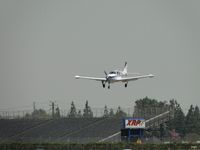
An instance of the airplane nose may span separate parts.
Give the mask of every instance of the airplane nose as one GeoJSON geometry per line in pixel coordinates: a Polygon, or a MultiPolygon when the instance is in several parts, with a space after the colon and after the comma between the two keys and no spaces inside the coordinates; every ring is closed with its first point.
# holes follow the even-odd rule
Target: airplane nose
{"type": "Polygon", "coordinates": [[[108,78],[113,78],[113,76],[112,75],[108,75],[108,78]]]}

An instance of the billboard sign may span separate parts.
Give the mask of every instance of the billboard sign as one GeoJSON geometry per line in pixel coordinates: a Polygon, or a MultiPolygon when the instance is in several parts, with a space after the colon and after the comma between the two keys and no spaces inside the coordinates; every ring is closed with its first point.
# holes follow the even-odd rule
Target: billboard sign
{"type": "Polygon", "coordinates": [[[137,129],[138,128],[145,128],[145,119],[141,118],[126,118],[125,121],[125,128],[137,129]]]}

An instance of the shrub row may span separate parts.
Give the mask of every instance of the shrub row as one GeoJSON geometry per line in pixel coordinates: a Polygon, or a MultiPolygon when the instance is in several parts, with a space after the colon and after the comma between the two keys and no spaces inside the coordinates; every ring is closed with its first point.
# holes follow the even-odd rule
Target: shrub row
{"type": "Polygon", "coordinates": [[[0,143],[0,150],[123,150],[123,149],[140,150],[178,150],[176,149],[181,150],[200,149],[200,144],[182,144],[178,143],[168,144],[143,144],[123,143],[91,143],[87,144],[67,143],[25,143],[20,142],[16,143],[0,143]]]}

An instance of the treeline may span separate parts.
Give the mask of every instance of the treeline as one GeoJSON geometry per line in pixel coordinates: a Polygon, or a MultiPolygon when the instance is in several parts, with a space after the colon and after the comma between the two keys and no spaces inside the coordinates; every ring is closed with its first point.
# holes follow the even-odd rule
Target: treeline
{"type": "MultiPolygon", "coordinates": [[[[134,111],[132,115],[134,117],[141,117],[147,119],[154,117],[164,112],[169,111],[172,113],[172,117],[168,121],[163,124],[160,125],[160,127],[159,131],[155,131],[156,135],[163,137],[169,137],[170,135],[175,138],[184,137],[189,134],[195,134],[200,135],[200,113],[199,108],[200,107],[191,105],[186,114],[184,114],[180,104],[175,100],[174,99],[167,101],[160,101],[146,97],[145,98],[136,100],[135,103],[134,107],[134,111]]],[[[91,118],[96,117],[96,116],[92,110],[93,110],[89,105],[88,101],[86,99],[85,105],[83,109],[77,109],[74,102],[72,101],[68,112],[65,116],[61,116],[60,110],[58,106],[56,107],[52,107],[51,114],[47,113],[45,110],[41,109],[34,109],[33,113],[27,114],[26,113],[25,118],[55,118],[55,119],[63,117],[74,118],[91,118]]],[[[100,117],[116,117],[120,118],[127,117],[127,113],[122,110],[120,106],[115,111],[111,108],[109,108],[105,105],[101,116],[97,116],[100,117]]]]}
{"type": "MultiPolygon", "coordinates": [[[[55,109],[54,106],[56,104],[52,103],[53,107],[51,108],[51,112],[50,114],[48,113],[43,109],[34,109],[32,113],[27,113],[24,118],[43,119],[53,118],[54,119],[58,119],[62,117],[73,118],[93,118],[95,117],[94,113],[89,105],[88,101],[86,100],[85,106],[83,110],[82,108],[82,112],[81,110],[76,108],[75,104],[72,100],[69,112],[65,116],[61,116],[61,114],[60,110],[58,106],[55,109]]],[[[106,104],[103,110],[103,113],[99,116],[97,117],[119,117],[117,118],[127,117],[127,113],[122,110],[120,106],[119,105],[116,111],[115,111],[111,108],[109,109],[106,104]]]]}
{"type": "Polygon", "coordinates": [[[152,137],[152,136],[160,138],[160,139],[169,138],[173,140],[182,140],[184,139],[188,141],[191,139],[194,141],[200,139],[200,111],[198,106],[191,105],[187,112],[185,114],[183,111],[180,104],[174,99],[167,101],[160,101],[146,97],[145,98],[139,99],[135,101],[133,114],[130,114],[124,111],[120,106],[116,109],[108,108],[106,104],[102,110],[92,109],[87,100],[85,102],[83,109],[77,108],[73,100],[68,108],[69,111],[63,115],[60,109],[57,105],[52,102],[50,108],[51,108],[48,112],[43,109],[36,109],[35,106],[33,112],[25,114],[24,119],[49,119],[70,118],[93,118],[97,117],[96,111],[100,111],[101,116],[98,113],[98,117],[111,117],[122,118],[127,117],[144,118],[147,120],[150,118],[154,117],[167,111],[170,111],[170,118],[163,122],[158,122],[157,126],[150,126],[149,128],[146,123],[147,129],[144,136],[148,137],[152,137]]]}
{"type": "Polygon", "coordinates": [[[158,115],[167,111],[172,111],[174,107],[172,104],[174,100],[170,100],[169,102],[165,101],[159,101],[155,99],[151,99],[147,97],[146,97],[142,99],[140,99],[135,101],[134,111],[133,116],[135,117],[139,117],[147,119],[154,117],[157,115],[158,115]]]}
{"type": "Polygon", "coordinates": [[[160,101],[146,97],[142,99],[140,99],[135,101],[135,105],[133,117],[141,117],[146,119],[151,118],[164,112],[169,111],[170,111],[172,115],[167,122],[160,124],[160,128],[158,129],[153,128],[151,132],[151,137],[152,135],[163,138],[164,137],[170,137],[174,140],[177,140],[181,138],[185,138],[189,139],[194,138],[198,139],[200,134],[200,113],[198,105],[194,106],[192,104],[185,115],[183,111],[180,104],[175,100],[173,99],[168,102],[166,101],[160,101]]]}
{"type": "MultiPolygon", "coordinates": [[[[67,116],[67,117],[72,118],[82,118],[80,117],[86,118],[90,118],[94,117],[93,112],[91,108],[88,103],[88,101],[86,101],[85,108],[84,108],[82,113],[81,110],[78,110],[77,112],[77,110],[73,101],[72,100],[70,111],[67,116]]],[[[115,113],[111,107],[111,109],[107,109],[109,108],[105,105],[103,115],[100,117],[126,117],[127,115],[121,108],[120,106],[118,107],[116,112],[115,113]]]]}
{"type": "Polygon", "coordinates": [[[180,104],[177,103],[177,101],[174,101],[175,110],[174,111],[174,118],[171,120],[170,120],[168,124],[167,123],[168,128],[172,130],[173,129],[181,136],[179,137],[183,137],[189,134],[194,136],[194,134],[196,134],[200,135],[200,113],[199,108],[200,107],[191,105],[186,115],[184,114],[182,109],[180,105],[180,104]]]}

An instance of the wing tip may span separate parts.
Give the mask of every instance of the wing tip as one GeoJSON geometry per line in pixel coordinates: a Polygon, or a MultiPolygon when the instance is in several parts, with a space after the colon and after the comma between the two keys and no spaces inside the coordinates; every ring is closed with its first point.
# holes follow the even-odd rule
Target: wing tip
{"type": "Polygon", "coordinates": [[[155,76],[153,74],[149,74],[149,77],[152,78],[155,76]]]}
{"type": "Polygon", "coordinates": [[[81,77],[77,75],[76,74],[75,78],[78,79],[81,77]]]}

